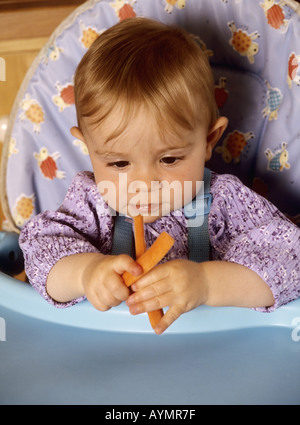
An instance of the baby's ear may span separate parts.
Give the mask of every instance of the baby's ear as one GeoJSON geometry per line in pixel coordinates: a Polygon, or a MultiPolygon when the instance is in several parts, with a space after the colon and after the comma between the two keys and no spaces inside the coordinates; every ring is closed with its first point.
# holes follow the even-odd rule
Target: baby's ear
{"type": "Polygon", "coordinates": [[[84,142],[84,137],[79,127],[74,126],[74,127],[71,128],[70,131],[73,137],[75,137],[75,138],[80,140],[84,142]]]}
{"type": "Polygon", "coordinates": [[[213,149],[217,143],[220,139],[227,127],[228,123],[228,119],[225,117],[219,117],[211,127],[208,132],[207,139],[206,154],[205,161],[207,161],[211,158],[213,149]]]}

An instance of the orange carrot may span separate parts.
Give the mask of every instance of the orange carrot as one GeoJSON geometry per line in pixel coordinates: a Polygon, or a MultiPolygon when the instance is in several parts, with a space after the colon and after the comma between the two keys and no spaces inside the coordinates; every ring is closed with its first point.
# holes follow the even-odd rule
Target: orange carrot
{"type": "Polygon", "coordinates": [[[164,315],[163,309],[159,309],[151,312],[148,312],[148,315],[150,323],[153,329],[155,329],[156,326],[161,319],[164,315]]]}
{"type": "MultiPolygon", "coordinates": [[[[136,258],[138,259],[146,250],[146,244],[144,236],[144,229],[143,216],[139,215],[134,217],[135,242],[135,246],[136,258]]],[[[152,327],[154,329],[164,314],[163,309],[159,309],[148,313],[149,320],[152,327]]]]}
{"type": "MultiPolygon", "coordinates": [[[[152,268],[162,259],[172,246],[174,242],[173,238],[166,233],[161,234],[147,252],[146,249],[146,245],[144,237],[143,217],[140,215],[135,217],[134,216],[135,239],[135,245],[137,262],[142,266],[143,270],[143,274],[137,277],[133,276],[127,272],[123,273],[123,278],[126,285],[129,286],[132,284],[148,271],[152,268]],[[155,242],[156,246],[154,248],[155,242]]],[[[159,309],[148,313],[149,320],[152,327],[154,329],[164,314],[163,310],[159,309]]]]}
{"type": "Polygon", "coordinates": [[[146,250],[146,245],[144,237],[144,233],[143,216],[139,215],[134,217],[134,224],[135,242],[135,246],[136,258],[139,258],[146,250]]]}
{"type": "Polygon", "coordinates": [[[125,271],[122,276],[125,283],[128,287],[134,283],[154,267],[166,254],[174,244],[174,240],[167,232],[162,232],[155,241],[149,249],[136,260],[137,263],[140,264],[144,272],[138,276],[132,276],[129,272],[125,271]]]}

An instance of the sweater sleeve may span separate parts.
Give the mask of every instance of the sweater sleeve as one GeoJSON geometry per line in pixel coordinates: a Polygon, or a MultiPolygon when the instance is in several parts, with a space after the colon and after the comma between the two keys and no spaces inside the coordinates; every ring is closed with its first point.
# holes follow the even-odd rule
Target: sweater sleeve
{"type": "Polygon", "coordinates": [[[211,189],[213,196],[213,203],[209,220],[210,236],[212,248],[212,259],[233,262],[243,265],[257,273],[269,285],[275,300],[274,306],[255,309],[264,312],[270,312],[300,296],[300,229],[292,223],[271,203],[245,186],[235,177],[227,175],[218,176],[214,174],[211,189]]]}
{"type": "Polygon", "coordinates": [[[84,299],[84,296],[66,303],[60,303],[51,298],[46,290],[46,283],[49,272],[58,260],[66,256],[82,253],[93,252],[109,253],[111,248],[111,235],[113,224],[112,219],[93,179],[92,173],[82,172],[76,175],[70,186],[63,202],[57,211],[45,211],[35,217],[25,225],[21,232],[19,243],[24,255],[25,271],[31,285],[50,303],[57,307],[67,307],[75,304],[84,299]]]}

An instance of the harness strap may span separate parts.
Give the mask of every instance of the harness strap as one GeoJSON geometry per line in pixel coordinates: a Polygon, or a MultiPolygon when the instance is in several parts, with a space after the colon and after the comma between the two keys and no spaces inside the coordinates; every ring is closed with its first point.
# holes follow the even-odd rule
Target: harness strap
{"type": "Polygon", "coordinates": [[[210,255],[210,244],[208,226],[208,216],[211,206],[212,196],[210,193],[211,171],[205,167],[204,174],[204,187],[190,203],[184,209],[185,215],[188,221],[188,236],[189,260],[199,262],[209,261],[210,255]],[[194,215],[190,215],[192,211],[194,215]]]}
{"type": "Polygon", "coordinates": [[[135,254],[133,234],[133,229],[131,221],[125,216],[117,214],[114,221],[113,237],[111,255],[119,255],[124,253],[129,255],[133,258],[135,258],[135,254]]]}
{"type": "MultiPolygon", "coordinates": [[[[184,213],[188,222],[188,236],[189,260],[199,262],[208,261],[210,254],[210,246],[208,228],[208,216],[210,209],[212,198],[210,191],[211,171],[205,167],[204,174],[204,187],[190,203],[184,207],[184,213]]],[[[134,258],[135,252],[133,234],[133,224],[126,216],[117,214],[115,217],[111,255],[118,255],[124,253],[126,253],[134,258]]]]}

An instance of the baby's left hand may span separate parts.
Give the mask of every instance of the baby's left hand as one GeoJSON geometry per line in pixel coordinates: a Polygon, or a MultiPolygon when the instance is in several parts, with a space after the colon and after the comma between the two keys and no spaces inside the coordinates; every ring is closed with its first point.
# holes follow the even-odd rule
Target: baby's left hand
{"type": "Polygon", "coordinates": [[[187,260],[173,260],[157,266],[136,282],[132,287],[134,293],[128,297],[126,302],[132,315],[153,311],[165,307],[170,307],[167,311],[154,330],[158,334],[163,333],[180,315],[193,309],[206,302],[208,294],[208,287],[202,272],[203,268],[201,264],[187,260]]]}

